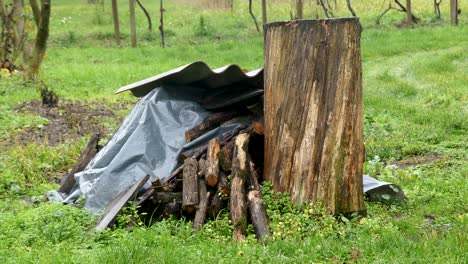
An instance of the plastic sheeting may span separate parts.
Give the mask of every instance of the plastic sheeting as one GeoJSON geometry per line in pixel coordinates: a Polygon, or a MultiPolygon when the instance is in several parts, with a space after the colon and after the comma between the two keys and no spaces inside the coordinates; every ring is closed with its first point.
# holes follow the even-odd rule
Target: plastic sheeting
{"type": "MultiPolygon", "coordinates": [[[[187,145],[184,136],[185,131],[199,124],[210,113],[193,100],[199,95],[204,93],[202,89],[191,87],[175,87],[167,86],[160,88],[156,88],[139,101],[123,122],[120,127],[100,152],[96,155],[83,172],[75,174],[76,183],[65,202],[71,202],[84,195],[85,201],[84,207],[93,214],[99,213],[103,209],[120,193],[126,190],[145,175],[149,175],[151,179],[166,179],[176,167],[179,154],[188,149],[194,148],[203,144],[215,137],[230,131],[240,124],[233,124],[220,127],[205,134],[187,145]]],[[[144,188],[150,187],[150,182],[147,182],[144,188]]]]}

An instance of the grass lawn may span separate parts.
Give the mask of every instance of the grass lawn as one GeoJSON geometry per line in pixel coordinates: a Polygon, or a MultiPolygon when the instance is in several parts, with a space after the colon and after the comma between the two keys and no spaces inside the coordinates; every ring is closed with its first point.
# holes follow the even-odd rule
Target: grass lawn
{"type": "MultiPolygon", "coordinates": [[[[264,262],[285,263],[340,263],[347,262],[370,263],[467,263],[468,203],[468,143],[467,139],[468,87],[468,2],[459,0],[462,11],[459,27],[450,26],[448,19],[448,1],[443,1],[441,20],[434,20],[431,1],[413,0],[414,11],[421,19],[420,24],[412,28],[399,28],[395,25],[404,18],[404,14],[392,11],[386,15],[379,26],[375,26],[375,17],[385,8],[380,1],[352,1],[363,25],[362,42],[366,158],[365,172],[378,179],[395,183],[402,187],[408,197],[408,202],[398,205],[386,205],[367,202],[368,216],[359,221],[325,215],[317,216],[314,207],[300,209],[289,203],[287,196],[273,194],[268,186],[264,190],[273,236],[266,244],[257,243],[251,228],[248,240],[238,243],[231,241],[231,228],[227,214],[221,214],[217,220],[208,222],[200,233],[192,234],[191,224],[182,220],[165,220],[149,227],[136,222],[131,230],[124,228],[136,209],[131,207],[120,217],[116,228],[97,233],[93,229],[94,219],[81,208],[45,203],[45,192],[58,187],[56,180],[72,167],[86,143],[89,136],[79,136],[51,146],[47,140],[26,142],[20,138],[23,131],[41,131],[52,122],[36,114],[17,110],[20,104],[39,98],[37,88],[44,84],[57,92],[67,102],[79,102],[112,110],[116,114],[97,117],[96,122],[112,133],[137,99],[128,93],[117,95],[112,94],[121,86],[197,60],[203,60],[213,67],[234,63],[250,70],[263,66],[263,36],[256,31],[244,2],[231,11],[205,8],[169,0],[166,7],[167,48],[160,48],[158,31],[147,32],[145,16],[137,9],[138,48],[130,48],[127,1],[120,1],[122,45],[118,47],[114,44],[110,4],[106,1],[104,8],[81,1],[55,0],[52,4],[51,32],[47,56],[41,69],[40,82],[26,82],[18,75],[0,78],[0,263],[202,263],[208,261],[226,263],[264,262]]],[[[270,1],[269,6],[269,20],[289,20],[290,4],[285,1],[270,1]]],[[[305,17],[314,17],[318,13],[316,5],[306,4],[305,17]]],[[[78,121],[65,108],[59,111],[70,125],[78,121]]],[[[142,1],[155,16],[159,7],[152,1],[142,1]]],[[[347,16],[344,1],[339,1],[336,15],[347,16]]],[[[254,10],[261,21],[259,1],[255,1],[254,10]]]]}

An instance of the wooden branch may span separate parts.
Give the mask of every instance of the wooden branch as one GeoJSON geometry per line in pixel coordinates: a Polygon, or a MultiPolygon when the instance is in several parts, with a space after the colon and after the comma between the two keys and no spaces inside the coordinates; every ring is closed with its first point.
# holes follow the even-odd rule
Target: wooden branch
{"type": "Polygon", "coordinates": [[[189,130],[185,132],[185,138],[187,142],[191,142],[205,133],[217,127],[224,122],[225,122],[240,115],[236,112],[218,112],[210,115],[203,120],[202,123],[189,130]]]}
{"type": "Polygon", "coordinates": [[[230,201],[230,211],[232,224],[234,228],[233,233],[233,240],[244,240],[247,226],[247,211],[245,187],[247,174],[248,174],[248,153],[247,151],[249,139],[249,134],[244,133],[237,136],[235,144],[232,171],[232,177],[230,201]]]}
{"type": "Polygon", "coordinates": [[[199,203],[198,182],[198,161],[194,158],[189,158],[184,161],[183,176],[183,205],[182,203],[183,210],[189,213],[193,212],[195,208],[199,203]]]}
{"type": "Polygon", "coordinates": [[[380,25],[380,21],[383,16],[389,11],[392,9],[392,6],[390,1],[389,4],[388,8],[383,11],[377,18],[376,21],[376,25],[380,25]]]}
{"type": "Polygon", "coordinates": [[[83,171],[89,163],[94,157],[98,152],[100,148],[99,143],[100,138],[101,140],[101,133],[94,133],[89,140],[87,145],[83,151],[75,165],[69,173],[62,179],[61,184],[59,191],[60,192],[67,194],[70,192],[75,183],[75,179],[74,175],[79,172],[83,171]]]}
{"type": "Polygon", "coordinates": [[[326,17],[329,18],[330,18],[329,11],[326,5],[323,0],[319,0],[321,6],[323,10],[326,17]]]}
{"type": "Polygon", "coordinates": [[[151,32],[152,32],[152,21],[150,16],[148,12],[144,6],[143,6],[139,0],[136,0],[137,3],[144,13],[147,19],[148,25],[148,31],[151,32]]]}
{"type": "Polygon", "coordinates": [[[219,163],[218,154],[220,151],[220,146],[219,142],[216,138],[211,140],[210,141],[208,146],[207,157],[207,168],[205,178],[206,178],[206,182],[209,186],[214,187],[218,183],[219,171],[219,163]]]}
{"type": "Polygon", "coordinates": [[[256,27],[257,32],[261,32],[260,31],[255,15],[253,14],[252,7],[252,0],[249,0],[249,12],[253,20],[256,27]]]}
{"type": "Polygon", "coordinates": [[[164,15],[165,9],[163,7],[163,0],[160,0],[160,24],[159,28],[160,32],[161,45],[164,49],[165,45],[165,41],[164,26],[164,15]]]}
{"type": "Polygon", "coordinates": [[[37,27],[38,27],[40,23],[41,11],[38,4],[37,0],[30,0],[30,5],[32,10],[33,18],[37,27]]]}
{"type": "Polygon", "coordinates": [[[349,10],[353,17],[357,17],[357,16],[354,10],[351,5],[351,0],[346,0],[348,10],[349,10]]]}
{"type": "Polygon", "coordinates": [[[118,195],[111,203],[108,208],[107,212],[97,225],[95,230],[99,231],[103,230],[114,222],[117,215],[121,210],[130,200],[135,199],[138,192],[148,180],[150,176],[146,175],[139,180],[126,191],[118,195]]]}

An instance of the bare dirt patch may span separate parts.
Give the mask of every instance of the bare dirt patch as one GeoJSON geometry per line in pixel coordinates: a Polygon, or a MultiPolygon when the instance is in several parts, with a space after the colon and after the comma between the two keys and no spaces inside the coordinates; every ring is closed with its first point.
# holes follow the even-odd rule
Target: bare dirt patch
{"type": "Polygon", "coordinates": [[[92,133],[100,131],[104,135],[113,131],[109,131],[115,129],[115,125],[120,123],[123,117],[118,115],[118,111],[124,110],[130,108],[130,103],[125,103],[103,104],[102,102],[88,101],[61,100],[57,107],[52,108],[44,105],[38,100],[32,100],[19,105],[14,109],[19,113],[38,115],[48,120],[48,123],[42,127],[34,127],[22,129],[18,134],[5,140],[4,145],[8,146],[17,145],[25,145],[35,142],[50,145],[55,145],[64,143],[71,140],[75,140],[92,133]]]}
{"type": "Polygon", "coordinates": [[[401,168],[405,168],[413,166],[421,165],[426,164],[437,162],[444,159],[444,156],[438,153],[429,153],[431,154],[423,155],[413,156],[403,159],[402,160],[393,162],[393,164],[401,168]]]}

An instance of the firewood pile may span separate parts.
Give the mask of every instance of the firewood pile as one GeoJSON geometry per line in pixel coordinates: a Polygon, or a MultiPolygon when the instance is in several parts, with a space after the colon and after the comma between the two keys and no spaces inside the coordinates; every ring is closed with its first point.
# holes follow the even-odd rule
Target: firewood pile
{"type": "Polygon", "coordinates": [[[144,210],[150,211],[153,217],[178,217],[183,216],[193,221],[194,230],[200,230],[207,219],[215,219],[220,212],[227,209],[230,213],[233,227],[233,240],[244,240],[249,216],[257,237],[260,241],[270,234],[265,206],[263,202],[260,183],[262,183],[264,126],[262,117],[256,117],[249,112],[240,112],[219,112],[211,114],[199,125],[185,132],[186,141],[191,142],[208,131],[225,124],[236,123],[242,124],[233,130],[209,141],[207,144],[183,153],[180,157],[180,166],[167,178],[161,181],[157,179],[152,182],[152,188],[148,189],[136,202],[144,210]]]}

